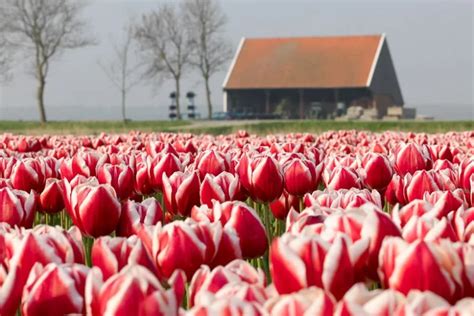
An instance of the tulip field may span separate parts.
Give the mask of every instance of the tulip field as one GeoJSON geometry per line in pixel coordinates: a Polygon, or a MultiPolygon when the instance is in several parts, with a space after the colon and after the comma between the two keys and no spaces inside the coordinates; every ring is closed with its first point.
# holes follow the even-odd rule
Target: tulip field
{"type": "Polygon", "coordinates": [[[319,134],[299,133],[256,135],[240,130],[232,134],[215,136],[177,133],[130,132],[121,134],[36,136],[0,135],[0,315],[187,315],[191,316],[250,315],[306,316],[327,315],[474,315],[474,130],[432,134],[395,131],[375,132],[348,130],[323,132],[319,134]]]}

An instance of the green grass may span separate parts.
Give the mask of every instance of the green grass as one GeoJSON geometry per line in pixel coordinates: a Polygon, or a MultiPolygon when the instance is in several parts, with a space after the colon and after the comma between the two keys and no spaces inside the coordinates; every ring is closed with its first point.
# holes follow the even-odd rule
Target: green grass
{"type": "Polygon", "coordinates": [[[125,123],[114,121],[88,121],[52,122],[42,125],[37,122],[24,122],[0,121],[0,133],[9,132],[16,134],[91,134],[96,135],[102,132],[111,133],[121,133],[136,130],[148,132],[190,132],[196,134],[229,134],[241,129],[260,135],[297,132],[319,133],[330,130],[364,130],[378,132],[389,130],[434,133],[443,133],[451,131],[461,131],[474,130],[474,121],[398,121],[394,122],[380,121],[365,122],[361,121],[322,121],[308,120],[304,121],[290,120],[288,121],[239,122],[231,121],[227,122],[185,121],[133,121],[125,123]]]}
{"type": "Polygon", "coordinates": [[[0,121],[0,133],[9,132],[16,134],[100,134],[101,132],[116,133],[127,132],[133,130],[137,130],[149,132],[156,131],[169,131],[180,127],[189,125],[191,123],[187,121],[131,121],[126,123],[119,121],[72,121],[50,122],[44,125],[37,122],[25,121],[0,121]]]}
{"type": "Polygon", "coordinates": [[[474,130],[474,121],[400,121],[396,122],[380,121],[362,122],[364,121],[323,121],[307,120],[305,121],[279,121],[261,122],[257,124],[229,125],[225,126],[205,127],[192,128],[183,126],[183,130],[199,134],[213,134],[213,135],[233,133],[240,129],[246,130],[250,133],[260,134],[258,135],[285,133],[297,132],[320,133],[330,130],[365,130],[375,132],[381,132],[389,130],[434,133],[445,133],[451,131],[465,131],[474,130]]]}

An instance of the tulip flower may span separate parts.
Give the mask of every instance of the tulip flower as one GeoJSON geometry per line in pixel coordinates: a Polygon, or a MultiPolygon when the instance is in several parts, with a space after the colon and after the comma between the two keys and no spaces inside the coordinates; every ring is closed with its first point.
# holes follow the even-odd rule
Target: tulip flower
{"type": "Polygon", "coordinates": [[[119,199],[122,200],[126,199],[131,196],[134,186],[133,180],[134,176],[132,169],[128,166],[124,165],[114,165],[107,163],[105,163],[98,168],[97,173],[97,178],[100,184],[107,184],[111,185],[114,189],[119,199]]]}
{"type": "Polygon", "coordinates": [[[91,253],[92,265],[99,268],[102,272],[104,280],[106,280],[121,271],[121,269],[127,265],[133,265],[137,264],[145,267],[152,272],[156,273],[151,259],[137,236],[133,236],[128,238],[114,238],[107,236],[97,238],[94,242],[91,253]]]}
{"type": "Polygon", "coordinates": [[[243,155],[238,165],[237,170],[243,186],[249,193],[252,199],[256,201],[266,202],[270,202],[280,197],[283,191],[284,183],[284,179],[278,162],[272,157],[263,155],[251,158],[248,158],[247,155],[243,155]]]}
{"type": "Polygon", "coordinates": [[[425,193],[430,193],[439,190],[439,188],[434,178],[432,173],[429,173],[424,170],[414,172],[413,177],[405,178],[410,180],[405,184],[407,201],[409,202],[418,199],[422,199],[425,193]]]}
{"type": "Polygon", "coordinates": [[[310,287],[294,293],[277,296],[267,301],[264,306],[270,315],[311,315],[318,316],[333,315],[335,306],[335,301],[332,295],[328,294],[321,289],[316,287],[310,287]]]}
{"type": "Polygon", "coordinates": [[[155,225],[163,220],[163,213],[160,202],[153,198],[149,198],[139,203],[129,200],[123,203],[122,207],[121,216],[117,228],[117,235],[127,237],[137,233],[142,225],[155,225]]]}
{"type": "Polygon", "coordinates": [[[291,156],[284,160],[282,165],[285,187],[286,190],[290,195],[301,196],[308,192],[312,192],[317,189],[320,179],[323,165],[321,164],[317,165],[310,160],[299,156],[291,156]]]}
{"type": "Polygon", "coordinates": [[[163,197],[167,211],[174,215],[186,216],[190,214],[192,207],[199,204],[200,199],[199,192],[200,183],[199,178],[196,172],[189,173],[175,172],[169,177],[165,174],[163,174],[163,197]]]}
{"type": "Polygon", "coordinates": [[[356,172],[352,169],[345,167],[336,167],[331,173],[326,183],[326,188],[336,190],[345,189],[349,189],[353,188],[360,189],[361,187],[361,183],[359,177],[356,172]]]}
{"type": "Polygon", "coordinates": [[[29,193],[19,190],[13,190],[7,187],[3,188],[0,188],[0,221],[12,225],[16,225],[26,227],[31,227],[33,223],[36,209],[36,199],[34,193],[29,193]]]}
{"type": "Polygon", "coordinates": [[[422,145],[418,145],[414,143],[409,143],[407,144],[403,144],[400,146],[395,154],[395,161],[394,163],[395,169],[399,175],[403,176],[408,173],[413,174],[419,170],[429,170],[432,166],[432,159],[426,146],[422,145]]]}
{"type": "Polygon", "coordinates": [[[456,297],[457,291],[462,286],[461,281],[462,262],[454,249],[447,247],[446,243],[443,247],[421,240],[416,241],[410,244],[397,237],[389,237],[383,242],[379,259],[380,261],[380,268],[379,272],[381,280],[385,286],[407,295],[410,290],[417,289],[423,291],[431,291],[448,300],[452,300],[456,297]],[[446,259],[450,262],[449,266],[445,265],[446,259]]]}
{"type": "Polygon", "coordinates": [[[120,203],[113,188],[107,184],[98,184],[95,180],[90,180],[71,189],[69,182],[65,181],[64,199],[66,208],[74,223],[85,234],[90,236],[97,237],[110,234],[115,230],[119,221],[121,212],[120,203]],[[105,218],[108,220],[103,220],[105,218]]]}
{"type": "Polygon", "coordinates": [[[174,289],[165,290],[156,277],[147,269],[139,265],[130,265],[122,269],[119,273],[114,275],[104,282],[101,277],[101,273],[99,269],[93,268],[89,274],[86,281],[86,292],[85,294],[87,315],[95,316],[100,315],[115,315],[119,316],[132,315],[150,315],[150,313],[157,315],[178,315],[179,304],[174,289]]]}
{"type": "Polygon", "coordinates": [[[270,203],[270,209],[274,217],[277,219],[283,220],[286,219],[288,213],[292,208],[296,211],[300,211],[300,199],[297,197],[289,194],[284,190],[283,193],[279,199],[274,201],[270,203]]]}
{"type": "Polygon", "coordinates": [[[310,286],[315,286],[323,288],[330,292],[336,299],[340,299],[344,294],[356,281],[357,273],[355,267],[362,267],[361,260],[365,260],[368,247],[368,240],[360,240],[353,244],[344,236],[337,236],[331,245],[317,236],[293,236],[289,234],[284,234],[283,236],[274,240],[271,247],[270,254],[270,269],[273,282],[276,289],[280,294],[285,294],[295,292],[310,286]],[[310,253],[314,255],[307,256],[310,253]]]}
{"type": "Polygon", "coordinates": [[[29,191],[33,190],[37,192],[41,192],[44,186],[45,179],[44,174],[45,170],[44,165],[37,160],[33,159],[25,159],[17,162],[12,169],[10,177],[13,188],[29,192],[29,191]]]}
{"type": "Polygon", "coordinates": [[[214,176],[210,174],[206,174],[201,184],[200,191],[200,195],[201,203],[212,207],[213,201],[223,202],[227,201],[240,200],[246,200],[246,195],[243,191],[238,176],[235,176],[230,173],[224,171],[218,175],[214,176]]]}
{"type": "Polygon", "coordinates": [[[361,174],[365,185],[366,186],[371,189],[382,190],[386,188],[390,182],[392,178],[393,172],[389,159],[384,155],[376,153],[367,153],[361,160],[361,166],[359,170],[359,174],[361,174]]]}
{"type": "Polygon", "coordinates": [[[213,222],[220,222],[226,228],[230,228],[235,231],[238,237],[242,254],[244,258],[255,258],[263,255],[268,247],[267,233],[264,226],[255,211],[243,202],[224,202],[223,204],[215,203],[212,211],[205,207],[194,209],[191,215],[196,221],[202,221],[203,217],[206,220],[213,222]]]}
{"type": "Polygon", "coordinates": [[[208,151],[203,151],[199,153],[194,162],[195,167],[198,171],[201,178],[204,178],[208,174],[216,176],[223,172],[230,170],[230,163],[229,158],[225,155],[215,150],[206,150],[208,151]]]}
{"type": "Polygon", "coordinates": [[[260,269],[255,268],[245,261],[241,260],[235,260],[225,266],[218,266],[211,271],[209,267],[204,265],[195,273],[191,281],[189,289],[189,304],[191,307],[200,302],[203,302],[201,296],[207,295],[207,293],[211,293],[215,294],[218,292],[228,284],[241,284],[256,285],[262,288],[266,285],[264,272],[260,269]]]}
{"type": "Polygon", "coordinates": [[[31,271],[27,282],[23,291],[22,302],[22,314],[26,316],[56,315],[79,314],[84,314],[84,291],[86,278],[89,270],[86,266],[77,264],[71,265],[59,265],[52,263],[45,266],[44,268],[40,265],[36,265],[31,271]]]}
{"type": "Polygon", "coordinates": [[[170,153],[164,153],[156,156],[147,164],[149,168],[148,173],[149,178],[151,187],[156,191],[164,191],[164,177],[168,178],[174,173],[178,171],[182,171],[183,167],[179,159],[176,154],[170,153]]]}
{"type": "Polygon", "coordinates": [[[56,179],[52,178],[46,179],[46,184],[44,189],[41,193],[39,197],[40,206],[40,210],[46,213],[50,213],[52,214],[60,212],[64,209],[64,205],[62,189],[63,184],[61,180],[56,179]]]}

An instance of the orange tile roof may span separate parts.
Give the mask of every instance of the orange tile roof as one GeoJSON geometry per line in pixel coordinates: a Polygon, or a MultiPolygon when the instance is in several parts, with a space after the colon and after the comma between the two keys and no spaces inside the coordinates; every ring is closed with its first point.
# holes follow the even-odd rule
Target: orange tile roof
{"type": "Polygon", "coordinates": [[[244,39],[238,51],[224,84],[224,89],[278,88],[331,88],[354,87],[365,87],[370,84],[369,80],[383,39],[382,35],[362,36],[312,37],[292,38],[274,38],[244,39]]]}

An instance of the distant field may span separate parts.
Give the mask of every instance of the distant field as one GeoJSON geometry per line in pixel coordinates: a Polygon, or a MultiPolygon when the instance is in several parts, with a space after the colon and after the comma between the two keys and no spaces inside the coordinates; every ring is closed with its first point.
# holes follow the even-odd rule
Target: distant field
{"type": "Polygon", "coordinates": [[[43,126],[36,122],[24,122],[0,121],[0,133],[10,132],[16,134],[98,134],[102,132],[111,133],[118,133],[139,130],[149,132],[189,132],[197,134],[229,134],[241,129],[258,134],[268,134],[298,132],[320,133],[329,130],[348,130],[352,129],[373,131],[377,132],[389,130],[435,133],[444,133],[450,131],[459,131],[474,130],[474,121],[410,121],[388,122],[383,121],[367,122],[356,121],[346,122],[334,121],[294,120],[292,121],[134,121],[125,123],[110,121],[97,121],[51,122],[43,126]]]}

